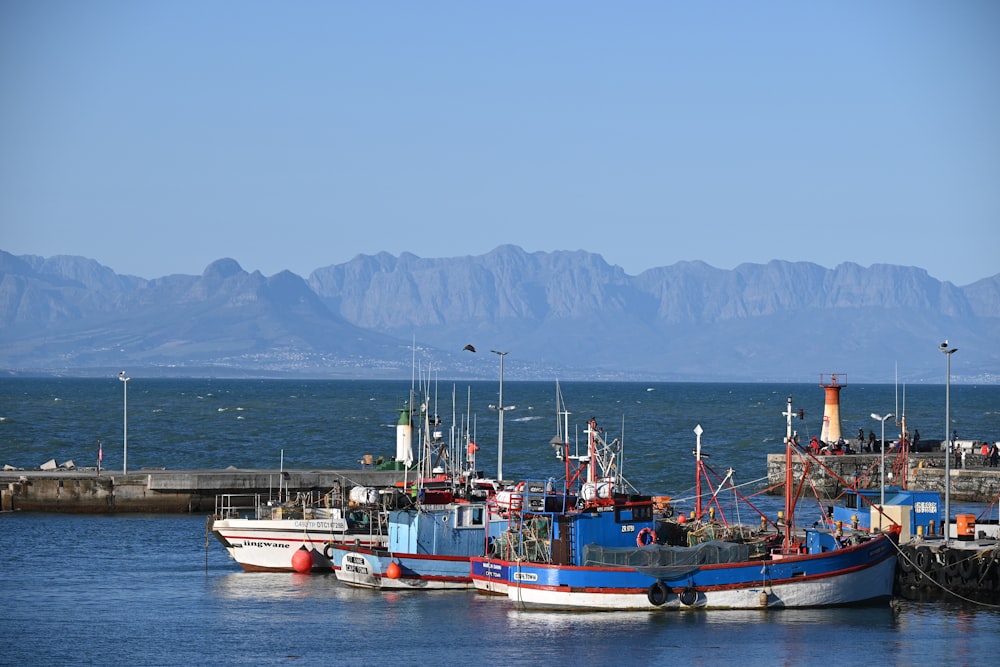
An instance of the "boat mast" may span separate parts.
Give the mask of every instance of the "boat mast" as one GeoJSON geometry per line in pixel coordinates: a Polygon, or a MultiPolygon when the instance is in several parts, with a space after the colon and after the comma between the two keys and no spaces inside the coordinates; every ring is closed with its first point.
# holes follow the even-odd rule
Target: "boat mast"
{"type": "Polygon", "coordinates": [[[549,441],[556,453],[556,457],[564,463],[565,475],[565,487],[567,492],[569,491],[572,479],[570,469],[570,457],[568,449],[569,445],[568,436],[568,420],[569,412],[565,405],[558,379],[556,381],[556,435],[549,441]]]}
{"type": "Polygon", "coordinates": [[[498,405],[494,406],[490,406],[498,411],[498,452],[497,475],[497,481],[502,483],[503,477],[503,439],[504,411],[508,409],[513,409],[514,406],[503,406],[503,380],[504,358],[509,352],[503,351],[491,350],[492,353],[497,354],[500,358],[500,371],[499,390],[498,405]]]}
{"type": "Polygon", "coordinates": [[[696,518],[700,520],[702,513],[701,486],[702,467],[701,452],[701,436],[704,431],[699,423],[694,430],[696,437],[696,448],[695,452],[696,460],[696,503],[695,514],[696,518]]]}
{"type": "Polygon", "coordinates": [[[793,420],[792,398],[790,395],[787,400],[787,408],[784,413],[787,423],[785,441],[786,450],[785,498],[784,512],[785,530],[783,545],[786,552],[791,548],[794,519],[793,483],[794,479],[792,450],[793,442],[792,418],[793,420]]]}
{"type": "Polygon", "coordinates": [[[596,492],[597,475],[596,444],[597,426],[596,419],[592,417],[588,423],[587,431],[588,435],[588,462],[587,479],[588,483],[594,484],[595,492],[596,492]]]}

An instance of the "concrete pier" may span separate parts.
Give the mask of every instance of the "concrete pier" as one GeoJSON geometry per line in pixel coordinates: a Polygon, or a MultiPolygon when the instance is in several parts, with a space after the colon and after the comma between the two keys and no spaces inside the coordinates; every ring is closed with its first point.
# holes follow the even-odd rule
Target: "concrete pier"
{"type": "MultiPolygon", "coordinates": [[[[996,468],[969,465],[965,468],[952,466],[950,472],[950,496],[953,501],[993,503],[1000,492],[1000,467],[996,468]]],[[[851,482],[858,476],[861,488],[878,488],[880,481],[879,454],[852,454],[854,455],[819,456],[821,462],[844,480],[851,482]]],[[[907,479],[908,489],[945,492],[944,454],[937,452],[924,453],[911,453],[908,460],[907,479]]],[[[843,485],[819,465],[810,462],[809,476],[822,497],[834,498],[840,494],[843,485]]],[[[785,454],[767,455],[768,482],[770,486],[783,485],[785,477],[785,454]]],[[[886,459],[887,485],[900,484],[900,473],[897,469],[890,480],[887,475],[894,470],[895,456],[887,454],[886,459]]],[[[796,479],[803,474],[803,463],[797,459],[794,464],[796,479]]],[[[778,486],[771,491],[776,495],[783,494],[782,486],[778,486]]]]}
{"type": "Polygon", "coordinates": [[[355,486],[388,486],[404,480],[404,471],[346,470],[267,470],[230,468],[225,470],[196,470],[192,471],[144,469],[127,473],[103,470],[99,475],[95,469],[10,471],[0,471],[0,510],[77,513],[213,513],[215,506],[215,497],[220,494],[260,494],[263,498],[279,496],[279,487],[292,495],[300,491],[328,491],[338,485],[346,491],[355,486]]]}

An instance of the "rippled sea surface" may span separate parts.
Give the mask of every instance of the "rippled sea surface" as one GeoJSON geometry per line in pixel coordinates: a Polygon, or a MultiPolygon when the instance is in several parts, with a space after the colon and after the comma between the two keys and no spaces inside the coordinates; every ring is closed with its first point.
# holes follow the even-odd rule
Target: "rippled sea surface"
{"type": "MultiPolygon", "coordinates": [[[[832,661],[886,665],[994,665],[1000,645],[1000,610],[961,601],[905,601],[879,608],[760,612],[562,614],[515,611],[502,599],[452,592],[385,594],[346,588],[330,576],[243,573],[205,530],[205,516],[82,516],[0,513],[0,664],[228,665],[232,664],[461,665],[472,663],[534,665],[798,665],[832,661]]],[[[353,468],[363,453],[392,454],[397,410],[409,396],[409,382],[134,379],[128,383],[128,467],[207,468],[353,468]]],[[[737,481],[751,483],[766,475],[765,454],[781,450],[787,396],[807,413],[794,427],[806,438],[821,429],[824,395],[819,385],[562,383],[572,439],[591,415],[625,446],[624,475],[643,492],[681,494],[693,484],[694,426],[703,426],[702,443],[716,469],[734,468],[737,481]]],[[[108,379],[0,379],[0,463],[31,469],[50,459],[93,467],[101,441],[106,469],[122,468],[123,385],[108,379]]],[[[510,382],[504,384],[504,404],[517,406],[504,416],[504,477],[558,475],[561,470],[548,443],[556,431],[555,384],[510,382]]],[[[492,475],[496,464],[498,386],[494,383],[441,383],[430,401],[450,433],[451,423],[469,424],[481,448],[479,466],[492,475]]],[[[951,386],[951,419],[961,438],[1000,440],[1000,387],[951,386]]],[[[849,386],[842,391],[841,414],[845,435],[876,426],[869,413],[899,412],[894,386],[849,386]]],[[[907,388],[906,419],[927,439],[944,437],[944,386],[907,388]]]]}

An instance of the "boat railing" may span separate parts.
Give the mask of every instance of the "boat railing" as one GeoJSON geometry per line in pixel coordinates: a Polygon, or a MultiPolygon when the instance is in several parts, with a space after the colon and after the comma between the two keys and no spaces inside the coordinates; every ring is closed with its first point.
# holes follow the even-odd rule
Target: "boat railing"
{"type": "Polygon", "coordinates": [[[215,497],[215,510],[214,515],[218,518],[223,519],[246,518],[258,518],[261,503],[260,494],[222,494],[215,497]]]}

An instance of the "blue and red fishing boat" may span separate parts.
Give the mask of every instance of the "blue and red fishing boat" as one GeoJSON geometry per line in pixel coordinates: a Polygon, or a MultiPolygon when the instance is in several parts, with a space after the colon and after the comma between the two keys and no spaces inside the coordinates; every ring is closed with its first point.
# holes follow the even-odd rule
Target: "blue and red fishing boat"
{"type": "Polygon", "coordinates": [[[701,453],[701,428],[695,428],[699,440],[695,452],[698,484],[695,510],[690,517],[674,517],[653,497],[626,493],[615,476],[600,475],[600,437],[593,420],[588,429],[590,451],[573,474],[567,473],[567,486],[582,480],[578,493],[565,492],[562,497],[578,497],[576,505],[562,509],[549,507],[546,485],[526,485],[520,509],[510,510],[508,528],[492,542],[488,555],[472,558],[472,579],[479,592],[506,595],[520,608],[614,610],[742,609],[839,606],[885,602],[891,597],[897,550],[892,533],[828,528],[823,521],[802,529],[795,524],[795,504],[805,479],[794,479],[794,457],[801,454],[794,442],[791,426],[793,413],[790,397],[787,411],[785,509],[774,522],[761,515],[759,526],[729,523],[718,500],[721,489],[737,491],[728,474],[723,478],[710,470],[701,453]],[[704,495],[712,500],[702,504],[702,479],[709,485],[704,495]]]}

